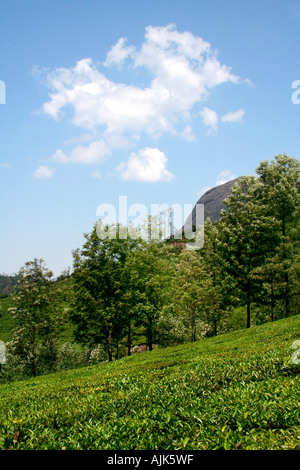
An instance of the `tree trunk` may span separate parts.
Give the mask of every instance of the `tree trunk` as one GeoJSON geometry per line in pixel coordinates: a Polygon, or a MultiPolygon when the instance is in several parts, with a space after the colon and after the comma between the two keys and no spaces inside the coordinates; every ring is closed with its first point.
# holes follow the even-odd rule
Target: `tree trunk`
{"type": "Polygon", "coordinates": [[[271,320],[273,323],[274,317],[274,292],[273,279],[272,277],[271,284],[271,320]]]}
{"type": "MultiPolygon", "coordinates": [[[[285,317],[289,317],[289,278],[287,270],[286,264],[284,264],[284,268],[285,270],[284,274],[285,286],[285,317]]],[[[282,219],[282,227],[283,247],[283,258],[284,262],[285,262],[287,258],[286,247],[285,243],[286,243],[285,235],[286,231],[285,216],[285,214],[283,214],[282,219]]]]}
{"type": "Polygon", "coordinates": [[[31,372],[33,377],[36,377],[37,373],[36,361],[34,357],[33,360],[31,362],[31,372]]]}
{"type": "Polygon", "coordinates": [[[250,307],[250,303],[248,300],[247,305],[247,328],[250,328],[250,314],[251,316],[250,307]]]}
{"type": "Polygon", "coordinates": [[[250,282],[248,278],[246,288],[247,309],[247,328],[250,328],[250,323],[251,309],[250,304],[251,306],[250,286],[250,282]]]}
{"type": "Polygon", "coordinates": [[[148,332],[147,332],[148,334],[148,343],[149,351],[152,351],[152,318],[149,319],[148,332]]]}
{"type": "Polygon", "coordinates": [[[108,335],[108,352],[109,362],[113,361],[112,360],[112,343],[111,345],[112,341],[111,342],[112,338],[112,334],[111,330],[109,330],[108,335]]]}
{"type": "Polygon", "coordinates": [[[289,279],[288,274],[286,271],[284,276],[285,278],[285,317],[288,317],[290,313],[289,300],[289,279]]]}
{"type": "Polygon", "coordinates": [[[128,356],[132,355],[131,354],[131,325],[129,321],[128,327],[127,344],[128,356]]]}

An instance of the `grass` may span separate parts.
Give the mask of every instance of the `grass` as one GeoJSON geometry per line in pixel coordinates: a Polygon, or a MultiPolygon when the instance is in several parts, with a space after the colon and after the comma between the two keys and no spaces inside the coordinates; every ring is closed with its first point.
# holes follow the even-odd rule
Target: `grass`
{"type": "Polygon", "coordinates": [[[142,353],[117,361],[6,384],[0,386],[0,449],[25,449],[44,450],[48,449],[137,450],[151,449],[180,450],[197,450],[234,449],[255,450],[300,449],[300,387],[299,366],[292,362],[292,342],[300,338],[300,315],[287,319],[225,334],[193,343],[142,353]]]}

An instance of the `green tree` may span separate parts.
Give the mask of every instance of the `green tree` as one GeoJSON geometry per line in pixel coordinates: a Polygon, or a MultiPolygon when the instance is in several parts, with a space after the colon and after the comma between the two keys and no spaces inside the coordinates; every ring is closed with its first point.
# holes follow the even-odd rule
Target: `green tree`
{"type": "Polygon", "coordinates": [[[36,259],[29,261],[20,269],[18,283],[16,292],[13,298],[13,306],[10,310],[16,322],[12,340],[7,347],[22,361],[30,372],[32,376],[36,376],[39,371],[41,371],[43,365],[50,369],[54,364],[57,354],[57,341],[56,341],[60,320],[51,283],[52,276],[52,272],[46,268],[43,259],[36,259]]]}
{"type": "Polygon", "coordinates": [[[131,266],[130,283],[134,292],[133,296],[135,299],[135,310],[134,325],[143,327],[146,335],[148,347],[150,351],[152,350],[154,338],[157,331],[157,323],[164,305],[168,297],[170,282],[172,275],[172,248],[162,243],[158,243],[152,240],[148,240],[144,245],[144,249],[136,251],[130,260],[131,266]]]}
{"type": "Polygon", "coordinates": [[[234,292],[231,302],[236,305],[245,305],[247,312],[247,329],[251,324],[251,305],[255,300],[258,292],[261,287],[253,274],[255,270],[265,262],[266,250],[269,247],[274,236],[274,225],[276,222],[273,218],[265,214],[262,207],[257,201],[257,196],[260,192],[263,183],[257,178],[253,176],[248,176],[240,179],[240,182],[235,184],[231,191],[231,195],[224,200],[228,210],[221,211],[221,218],[218,223],[218,249],[219,255],[222,260],[222,267],[223,271],[233,281],[228,284],[228,288],[234,292]]]}
{"type": "Polygon", "coordinates": [[[226,315],[226,311],[231,305],[236,303],[236,300],[234,290],[234,277],[225,269],[227,261],[222,255],[222,250],[220,250],[219,239],[219,227],[218,222],[212,223],[208,217],[205,221],[204,232],[204,243],[200,252],[205,264],[206,270],[210,277],[211,287],[218,299],[215,305],[214,335],[217,335],[217,325],[220,319],[224,320],[222,323],[224,323],[226,315]]]}
{"type": "MultiPolygon", "coordinates": [[[[264,209],[277,223],[277,243],[273,243],[269,257],[264,270],[267,282],[269,284],[272,296],[276,292],[276,297],[283,301],[285,316],[289,316],[291,312],[291,303],[294,299],[294,297],[299,295],[298,285],[299,267],[295,260],[299,253],[299,231],[300,211],[299,172],[299,161],[284,154],[278,155],[269,163],[268,161],[262,161],[256,170],[262,183],[261,190],[258,195],[257,201],[264,209]]],[[[272,308],[274,304],[274,298],[272,297],[272,308]]]]}
{"type": "Polygon", "coordinates": [[[94,227],[90,234],[85,234],[85,242],[82,249],[78,249],[73,252],[73,258],[74,268],[72,276],[73,293],[71,319],[76,326],[75,337],[80,342],[92,344],[102,344],[107,352],[110,362],[113,358],[113,350],[117,348],[126,324],[126,303],[129,299],[125,297],[124,267],[128,254],[140,245],[140,241],[125,234],[126,227],[111,225],[104,226],[100,220],[94,227]]]}
{"type": "Polygon", "coordinates": [[[176,268],[176,274],[173,283],[173,290],[172,294],[173,306],[177,316],[181,317],[184,328],[190,332],[189,337],[189,341],[195,341],[198,337],[198,333],[202,335],[209,334],[217,334],[217,324],[220,318],[222,311],[221,307],[222,303],[222,298],[219,286],[214,285],[212,274],[207,269],[204,259],[198,250],[193,251],[183,250],[178,257],[178,262],[176,268]]]}

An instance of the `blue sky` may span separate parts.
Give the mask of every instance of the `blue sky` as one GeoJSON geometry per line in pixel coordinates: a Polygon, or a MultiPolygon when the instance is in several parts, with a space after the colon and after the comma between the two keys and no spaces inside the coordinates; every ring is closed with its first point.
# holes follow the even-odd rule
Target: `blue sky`
{"type": "Polygon", "coordinates": [[[300,106],[292,102],[293,82],[300,79],[300,1],[262,0],[109,0],[0,0],[0,81],[6,85],[5,98],[0,96],[0,170],[1,192],[0,273],[14,274],[28,259],[43,258],[56,275],[72,264],[72,250],[83,245],[83,233],[90,232],[97,219],[97,207],[102,204],[111,204],[118,209],[119,196],[127,196],[128,206],[138,203],[150,208],[152,204],[195,204],[205,189],[242,175],[253,174],[261,160],[270,160],[282,152],[299,159],[300,106]]]}

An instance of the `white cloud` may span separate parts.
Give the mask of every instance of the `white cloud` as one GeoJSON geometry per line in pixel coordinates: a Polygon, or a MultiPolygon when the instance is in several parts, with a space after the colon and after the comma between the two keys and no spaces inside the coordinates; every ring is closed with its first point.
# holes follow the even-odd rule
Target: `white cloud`
{"type": "Polygon", "coordinates": [[[191,126],[186,126],[182,132],[181,132],[180,136],[184,139],[188,141],[194,141],[196,137],[195,136],[193,133],[191,126]]]}
{"type": "Polygon", "coordinates": [[[71,161],[75,163],[94,164],[103,161],[110,152],[110,150],[107,145],[103,140],[99,140],[101,141],[96,141],[92,142],[87,146],[80,145],[74,148],[71,152],[71,161]]]}
{"type": "Polygon", "coordinates": [[[73,124],[89,130],[102,125],[107,132],[146,133],[151,136],[166,132],[174,132],[179,121],[185,120],[194,106],[205,101],[208,97],[212,88],[226,82],[238,83],[240,78],[231,73],[231,68],[219,62],[209,43],[188,32],[179,33],[173,24],[163,27],[147,27],[144,41],[139,51],[132,46],[125,46],[125,39],[121,38],[110,50],[105,61],[106,66],[123,63],[126,57],[132,60],[131,66],[138,71],[146,70],[152,74],[152,79],[148,86],[142,87],[113,82],[97,69],[91,58],[82,59],[71,69],[59,68],[48,74],[48,85],[51,91],[50,100],[43,105],[44,112],[55,119],[59,118],[64,108],[69,105],[73,111],[73,124]]]}
{"type": "Polygon", "coordinates": [[[204,107],[200,112],[201,117],[202,115],[203,123],[204,125],[211,128],[211,130],[217,130],[218,120],[218,116],[216,112],[210,108],[204,107]]]}
{"type": "Polygon", "coordinates": [[[86,146],[80,145],[76,146],[70,153],[68,157],[60,148],[53,154],[51,158],[56,161],[62,163],[67,163],[71,162],[76,163],[90,164],[94,164],[103,161],[105,158],[111,151],[107,144],[102,140],[98,141],[95,141],[86,146]]]}
{"type": "MultiPolygon", "coordinates": [[[[233,174],[230,170],[223,170],[217,177],[216,182],[216,186],[218,186],[230,181],[236,178],[237,176],[233,174]]],[[[213,188],[209,186],[206,186],[196,193],[200,197],[208,191],[209,190],[213,188]]]]}
{"type": "Polygon", "coordinates": [[[48,166],[44,166],[40,165],[35,171],[34,173],[34,177],[37,178],[44,179],[49,178],[53,176],[55,171],[55,168],[49,168],[48,166]]]}
{"type": "MultiPolygon", "coordinates": [[[[113,81],[89,58],[80,59],[73,68],[58,68],[50,72],[44,72],[49,93],[49,100],[43,104],[43,112],[55,120],[60,120],[67,109],[71,114],[71,119],[74,125],[88,132],[86,141],[68,141],[76,147],[66,153],[59,149],[51,156],[54,161],[65,163],[71,162],[91,164],[100,162],[115,149],[136,146],[143,137],[152,140],[166,134],[191,141],[196,138],[192,130],[193,120],[199,118],[199,107],[204,126],[209,128],[209,132],[217,130],[219,118],[216,112],[207,106],[203,107],[214,89],[223,83],[246,83],[231,71],[231,67],[220,63],[215,52],[209,43],[187,31],[179,32],[174,24],[160,27],[147,26],[141,47],[127,45],[127,38],[121,37],[109,50],[103,63],[105,72],[110,67],[126,67],[135,74],[135,78],[141,74],[143,86],[113,81]]],[[[242,119],[241,110],[237,112],[223,116],[222,121],[242,119]]],[[[139,160],[144,150],[138,151],[130,161],[132,166],[135,157],[139,160]]],[[[168,180],[169,173],[162,171],[158,178],[168,180]]],[[[124,174],[132,175],[129,167],[124,174]]],[[[136,175],[140,180],[141,174],[137,171],[136,175]]],[[[145,172],[150,176],[150,169],[145,172]]],[[[144,148],[148,143],[142,143],[144,148]]]]}
{"type": "Polygon", "coordinates": [[[63,142],[66,145],[70,145],[81,144],[90,142],[95,139],[95,136],[92,134],[86,133],[78,136],[74,136],[67,139],[63,142]]]}
{"type": "Polygon", "coordinates": [[[127,180],[141,181],[148,182],[169,181],[175,176],[166,169],[167,158],[163,152],[156,148],[148,148],[142,149],[137,153],[131,153],[127,161],[120,163],[117,169],[121,174],[122,179],[127,180]]]}
{"type": "Polygon", "coordinates": [[[119,65],[123,65],[123,64],[127,57],[128,57],[133,54],[134,50],[135,52],[135,47],[131,46],[126,46],[125,48],[125,44],[127,40],[127,38],[120,38],[116,44],[111,48],[107,55],[106,60],[103,64],[103,65],[108,66],[115,65],[113,64],[119,65]]]}
{"type": "Polygon", "coordinates": [[[217,187],[219,185],[221,185],[232,180],[236,178],[237,176],[233,174],[230,170],[224,170],[218,175],[216,183],[217,187]]]}
{"type": "Polygon", "coordinates": [[[241,121],[245,113],[246,112],[242,109],[238,109],[240,110],[233,112],[229,112],[222,116],[222,122],[237,122],[241,121]]]}
{"type": "Polygon", "coordinates": [[[67,162],[71,161],[70,157],[67,157],[64,152],[60,149],[58,149],[52,156],[51,158],[55,161],[59,162],[60,163],[69,163],[67,162]]]}

